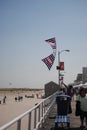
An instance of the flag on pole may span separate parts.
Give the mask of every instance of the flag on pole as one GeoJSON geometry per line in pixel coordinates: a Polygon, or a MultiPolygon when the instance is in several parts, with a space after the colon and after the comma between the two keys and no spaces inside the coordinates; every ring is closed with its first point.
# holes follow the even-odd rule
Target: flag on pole
{"type": "Polygon", "coordinates": [[[52,54],[47,57],[41,60],[47,65],[47,66],[49,70],[50,70],[54,62],[55,58],[56,57],[52,54]]]}
{"type": "Polygon", "coordinates": [[[56,42],[55,38],[56,37],[52,38],[45,40],[45,41],[49,43],[53,49],[56,49],[56,42]]]}
{"type": "Polygon", "coordinates": [[[49,70],[50,70],[54,62],[56,54],[56,42],[55,38],[56,37],[45,40],[46,42],[50,44],[53,50],[53,53],[47,57],[41,60],[47,65],[47,66],[49,70]]]}

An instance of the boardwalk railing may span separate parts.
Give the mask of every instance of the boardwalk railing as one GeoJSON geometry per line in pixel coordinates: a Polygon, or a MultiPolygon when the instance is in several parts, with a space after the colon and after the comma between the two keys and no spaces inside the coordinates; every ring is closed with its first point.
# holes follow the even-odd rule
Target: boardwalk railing
{"type": "Polygon", "coordinates": [[[55,103],[56,95],[57,93],[52,94],[54,95],[49,96],[49,97],[44,99],[39,103],[36,105],[31,109],[30,109],[24,113],[19,116],[8,123],[4,125],[1,127],[0,126],[0,130],[25,130],[23,129],[28,130],[37,130],[42,127],[45,121],[45,120],[51,111],[55,103]]]}

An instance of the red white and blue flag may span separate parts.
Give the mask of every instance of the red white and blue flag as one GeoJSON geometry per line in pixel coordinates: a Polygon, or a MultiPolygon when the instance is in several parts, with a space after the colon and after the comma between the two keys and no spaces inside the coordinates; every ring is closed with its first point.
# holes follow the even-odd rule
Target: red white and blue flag
{"type": "Polygon", "coordinates": [[[50,44],[53,50],[53,53],[51,54],[47,57],[42,59],[42,60],[47,66],[49,70],[50,70],[54,62],[56,54],[56,42],[55,38],[51,38],[44,41],[48,42],[50,44]]]}
{"type": "Polygon", "coordinates": [[[54,62],[55,58],[56,57],[52,54],[47,57],[42,59],[42,60],[47,66],[49,70],[50,70],[54,62]]]}
{"type": "Polygon", "coordinates": [[[56,42],[55,38],[51,38],[46,40],[45,41],[49,43],[53,49],[56,49],[56,42]]]}

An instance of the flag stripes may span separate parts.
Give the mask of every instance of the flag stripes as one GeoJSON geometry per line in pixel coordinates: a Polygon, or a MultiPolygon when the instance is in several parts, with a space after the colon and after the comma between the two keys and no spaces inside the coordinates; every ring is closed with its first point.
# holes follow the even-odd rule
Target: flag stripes
{"type": "Polygon", "coordinates": [[[49,70],[50,70],[54,62],[55,58],[53,54],[52,54],[47,57],[41,60],[47,65],[47,66],[49,70]]]}

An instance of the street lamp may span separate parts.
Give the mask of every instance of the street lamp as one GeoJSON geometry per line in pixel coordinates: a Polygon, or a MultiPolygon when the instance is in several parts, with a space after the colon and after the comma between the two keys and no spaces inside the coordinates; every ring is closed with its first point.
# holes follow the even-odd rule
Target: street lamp
{"type": "Polygon", "coordinates": [[[60,54],[63,52],[70,52],[70,50],[60,50],[62,51],[58,51],[58,67],[57,65],[58,72],[59,84],[59,88],[60,86],[60,54]]]}

